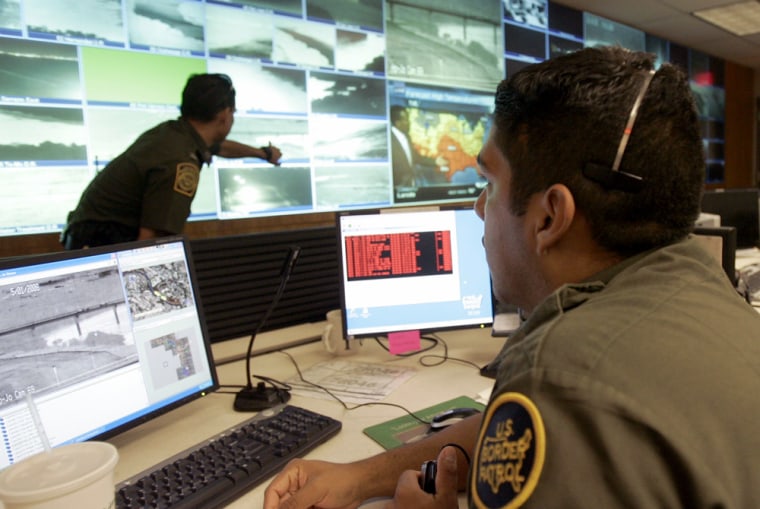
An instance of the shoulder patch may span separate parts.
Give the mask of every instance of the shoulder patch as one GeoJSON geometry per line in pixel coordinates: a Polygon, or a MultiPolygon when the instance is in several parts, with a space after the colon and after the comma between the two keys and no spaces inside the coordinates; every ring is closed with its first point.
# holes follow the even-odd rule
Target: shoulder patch
{"type": "Polygon", "coordinates": [[[182,162],[177,165],[174,184],[174,191],[191,198],[194,196],[198,186],[200,173],[198,165],[192,163],[182,162]]]}
{"type": "Polygon", "coordinates": [[[482,509],[489,508],[511,509],[520,507],[534,491],[543,468],[546,448],[545,430],[542,418],[535,404],[523,394],[511,392],[499,395],[492,401],[486,412],[476,447],[470,481],[470,495],[475,506],[482,509]]]}

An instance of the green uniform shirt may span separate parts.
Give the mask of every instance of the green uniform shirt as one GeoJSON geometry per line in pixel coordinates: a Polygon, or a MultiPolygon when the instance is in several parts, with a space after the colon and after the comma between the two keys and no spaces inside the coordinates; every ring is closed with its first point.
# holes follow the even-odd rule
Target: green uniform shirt
{"type": "Polygon", "coordinates": [[[586,283],[563,286],[540,305],[500,352],[501,364],[473,458],[469,493],[470,507],[581,508],[722,508],[760,508],[760,431],[760,315],[737,294],[716,262],[690,239],[628,260],[586,283]]]}
{"type": "Polygon", "coordinates": [[[198,184],[201,165],[210,162],[212,152],[192,126],[184,118],[164,122],[143,133],[126,151],[114,159],[93,179],[84,192],[77,207],[69,216],[69,224],[84,221],[112,221],[136,228],[143,227],[173,234],[182,233],[198,184]]]}

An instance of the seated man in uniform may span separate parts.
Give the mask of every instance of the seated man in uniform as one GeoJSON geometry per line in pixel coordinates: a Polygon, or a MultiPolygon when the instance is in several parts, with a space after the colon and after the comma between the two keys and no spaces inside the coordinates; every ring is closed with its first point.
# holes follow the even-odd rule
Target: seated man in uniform
{"type": "Polygon", "coordinates": [[[256,157],[277,165],[281,156],[280,150],[272,144],[258,148],[226,139],[232,127],[235,111],[235,90],[229,77],[222,74],[200,74],[189,77],[182,94],[181,115],[178,119],[164,122],[143,133],[127,150],[115,158],[100,171],[84,191],[76,208],[69,213],[67,226],[62,235],[62,243],[66,249],[91,247],[181,233],[190,212],[191,204],[196,192],[202,165],[210,163],[213,154],[228,158],[256,157]]]}
{"type": "Polygon", "coordinates": [[[348,464],[293,460],[266,489],[264,509],[353,508],[373,497],[392,497],[387,508],[458,508],[458,490],[466,489],[470,508],[760,508],[760,438],[756,422],[760,384],[760,315],[739,296],[721,268],[691,234],[699,212],[705,168],[699,122],[687,79],[678,67],[665,63],[655,72],[653,55],[616,48],[588,48],[525,68],[500,84],[495,97],[494,125],[479,157],[479,170],[488,183],[474,206],[484,223],[484,244],[497,300],[520,307],[526,319],[497,355],[498,373],[487,409],[423,440],[348,464]],[[420,464],[438,458],[434,494],[420,487],[420,464]]]}

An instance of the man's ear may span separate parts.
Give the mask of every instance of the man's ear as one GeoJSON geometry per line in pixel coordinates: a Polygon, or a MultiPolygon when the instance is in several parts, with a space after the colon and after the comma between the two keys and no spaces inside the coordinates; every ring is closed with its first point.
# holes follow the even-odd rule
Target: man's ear
{"type": "Polygon", "coordinates": [[[570,228],[574,220],[576,211],[574,199],[570,190],[564,184],[554,184],[545,191],[540,199],[540,210],[543,215],[536,223],[536,247],[538,255],[545,253],[562,239],[570,228]]]}

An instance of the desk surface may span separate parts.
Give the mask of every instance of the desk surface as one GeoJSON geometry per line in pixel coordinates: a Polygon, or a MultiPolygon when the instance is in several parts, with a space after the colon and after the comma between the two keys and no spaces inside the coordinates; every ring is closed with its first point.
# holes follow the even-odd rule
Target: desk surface
{"type": "MultiPolygon", "coordinates": [[[[115,480],[119,482],[173,455],[250,417],[249,413],[239,413],[233,410],[234,395],[217,392],[190,403],[109,440],[119,451],[120,459],[115,472],[115,480]]],[[[419,363],[419,356],[399,357],[391,355],[373,340],[363,340],[354,353],[340,358],[360,362],[385,363],[416,368],[416,374],[383,401],[399,404],[414,412],[458,396],[475,397],[492,386],[492,380],[481,376],[475,366],[449,359],[441,365],[426,367],[419,363]]],[[[402,410],[382,405],[363,407],[349,411],[336,401],[294,395],[289,403],[325,414],[341,421],[344,425],[340,433],[308,454],[308,458],[347,462],[379,453],[383,449],[363,433],[364,428],[405,414],[402,410]]],[[[295,359],[302,371],[314,364],[336,358],[326,352],[319,341],[299,344],[305,338],[319,337],[324,323],[314,323],[261,334],[256,340],[252,362],[252,373],[286,381],[297,374],[295,366],[287,356],[272,349],[279,344],[296,344],[287,350],[295,359]]],[[[504,338],[491,338],[490,329],[468,329],[438,333],[447,344],[449,357],[466,360],[480,366],[487,364],[501,348],[504,338]]],[[[217,366],[220,384],[245,384],[245,364],[241,359],[217,366]]],[[[217,360],[236,359],[246,351],[248,339],[242,338],[213,345],[214,355],[217,360]]],[[[262,506],[266,482],[227,506],[232,509],[262,506]]],[[[444,348],[440,345],[422,355],[444,355],[444,348]]]]}

